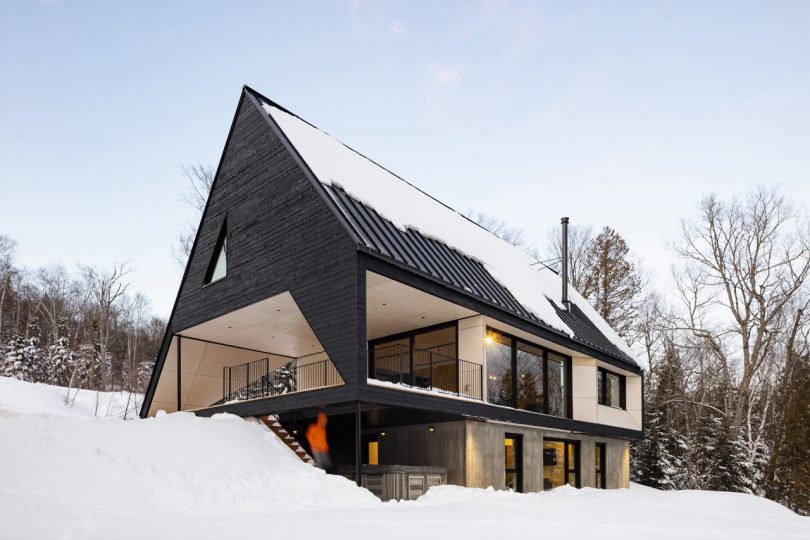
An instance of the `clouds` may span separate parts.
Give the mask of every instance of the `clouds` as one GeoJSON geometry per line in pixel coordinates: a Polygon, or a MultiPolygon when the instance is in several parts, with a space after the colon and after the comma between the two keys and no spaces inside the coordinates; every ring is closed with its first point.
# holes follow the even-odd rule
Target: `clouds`
{"type": "Polygon", "coordinates": [[[461,71],[457,68],[452,66],[445,66],[441,67],[434,67],[433,72],[434,78],[440,85],[447,86],[455,84],[461,81],[462,77],[461,71]]]}
{"type": "Polygon", "coordinates": [[[391,7],[378,3],[366,3],[359,0],[350,0],[345,5],[352,22],[352,29],[356,37],[362,38],[369,37],[381,41],[386,41],[401,35],[405,33],[405,28],[400,19],[391,14],[391,7]]]}

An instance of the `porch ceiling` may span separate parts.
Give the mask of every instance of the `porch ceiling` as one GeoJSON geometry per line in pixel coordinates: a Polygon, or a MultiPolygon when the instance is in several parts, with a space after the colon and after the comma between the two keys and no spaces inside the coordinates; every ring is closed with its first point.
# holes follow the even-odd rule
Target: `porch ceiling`
{"type": "Polygon", "coordinates": [[[373,339],[453,320],[469,317],[478,313],[424,292],[384,276],[371,272],[366,273],[367,330],[367,339],[373,339]]]}
{"type": "Polygon", "coordinates": [[[271,353],[293,357],[300,357],[323,351],[324,350],[289,292],[283,293],[179,332],[183,336],[271,353]]]}

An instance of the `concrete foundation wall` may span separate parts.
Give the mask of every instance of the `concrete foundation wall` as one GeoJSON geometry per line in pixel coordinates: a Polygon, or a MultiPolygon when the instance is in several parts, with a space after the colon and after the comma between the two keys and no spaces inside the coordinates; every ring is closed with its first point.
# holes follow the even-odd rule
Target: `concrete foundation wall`
{"type": "Polygon", "coordinates": [[[504,439],[507,434],[522,435],[523,487],[524,492],[534,492],[543,490],[543,440],[547,438],[579,442],[580,475],[581,487],[596,487],[595,456],[595,443],[606,443],[606,488],[629,488],[629,447],[627,441],[587,435],[566,433],[496,422],[482,422],[469,420],[385,428],[385,437],[380,437],[379,464],[386,465],[439,466],[447,468],[447,483],[482,488],[491,486],[497,489],[505,489],[504,455],[504,439]]]}
{"type": "Polygon", "coordinates": [[[523,488],[524,492],[541,491],[543,484],[543,473],[542,466],[534,466],[542,461],[542,432],[536,429],[496,423],[468,421],[466,445],[467,458],[466,483],[467,487],[476,487],[485,488],[491,486],[497,489],[505,489],[505,470],[504,439],[507,434],[522,435],[523,488]]]}
{"type": "Polygon", "coordinates": [[[379,465],[441,466],[447,468],[447,483],[458,485],[465,485],[465,421],[425,424],[386,428],[384,437],[379,437],[379,465]],[[429,432],[431,426],[435,429],[429,432]]]}

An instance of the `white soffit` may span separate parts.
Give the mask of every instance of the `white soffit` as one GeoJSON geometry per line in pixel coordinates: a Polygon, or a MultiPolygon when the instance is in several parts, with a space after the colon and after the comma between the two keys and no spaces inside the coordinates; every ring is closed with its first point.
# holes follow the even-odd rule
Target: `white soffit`
{"type": "Polygon", "coordinates": [[[278,295],[245,307],[179,332],[183,336],[238,347],[253,349],[267,353],[295,357],[299,357],[324,350],[289,292],[285,292],[278,295]]]}
{"type": "Polygon", "coordinates": [[[397,333],[473,316],[476,312],[424,292],[392,279],[367,271],[366,276],[367,339],[374,339],[397,333]]]}

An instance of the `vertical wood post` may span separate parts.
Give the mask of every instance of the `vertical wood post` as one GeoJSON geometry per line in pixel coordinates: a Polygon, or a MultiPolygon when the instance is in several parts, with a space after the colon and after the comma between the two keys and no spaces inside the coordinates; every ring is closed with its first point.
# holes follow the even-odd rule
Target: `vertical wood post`
{"type": "Polygon", "coordinates": [[[177,337],[177,376],[177,411],[181,411],[181,338],[180,334],[177,337]]]}
{"type": "Polygon", "coordinates": [[[356,404],[356,414],[355,437],[355,465],[356,481],[358,486],[362,486],[362,451],[361,446],[362,442],[361,429],[361,404],[358,400],[356,404]]]}

